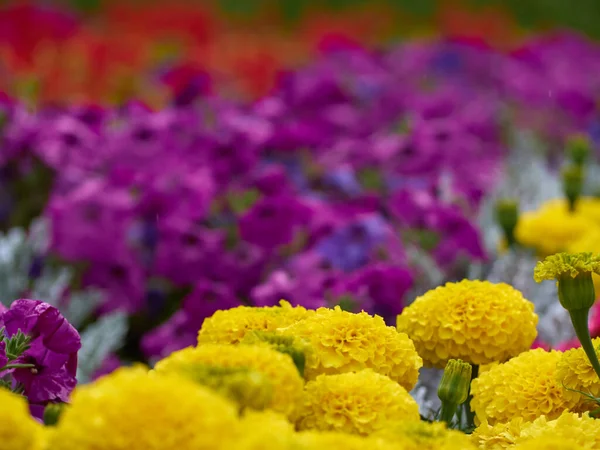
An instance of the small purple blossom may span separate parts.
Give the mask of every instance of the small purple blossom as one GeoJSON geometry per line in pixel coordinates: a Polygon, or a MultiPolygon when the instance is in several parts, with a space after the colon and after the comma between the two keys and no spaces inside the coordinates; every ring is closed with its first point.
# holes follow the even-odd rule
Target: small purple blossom
{"type": "Polygon", "coordinates": [[[29,368],[17,368],[12,370],[12,378],[15,383],[22,387],[24,394],[31,404],[41,405],[57,401],[66,402],[76,383],[77,353],[81,346],[80,337],[76,330],[60,313],[56,308],[39,300],[20,299],[13,302],[10,308],[2,314],[1,319],[5,328],[6,337],[10,339],[20,331],[29,338],[29,346],[13,363],[33,365],[29,368]]]}

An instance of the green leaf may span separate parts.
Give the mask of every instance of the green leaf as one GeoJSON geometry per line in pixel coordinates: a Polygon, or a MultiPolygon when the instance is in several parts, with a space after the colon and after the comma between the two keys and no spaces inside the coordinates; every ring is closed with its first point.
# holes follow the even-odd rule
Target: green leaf
{"type": "Polygon", "coordinates": [[[5,340],[6,344],[6,355],[9,361],[13,361],[23,354],[30,346],[31,338],[25,334],[19,329],[16,334],[9,338],[5,340]]]}
{"type": "Polygon", "coordinates": [[[123,345],[127,331],[127,315],[122,312],[117,312],[104,316],[87,328],[81,335],[81,340],[82,346],[79,352],[79,366],[77,370],[77,378],[79,383],[86,383],[90,381],[94,373],[99,369],[106,358],[112,353],[116,351],[123,345]]]}

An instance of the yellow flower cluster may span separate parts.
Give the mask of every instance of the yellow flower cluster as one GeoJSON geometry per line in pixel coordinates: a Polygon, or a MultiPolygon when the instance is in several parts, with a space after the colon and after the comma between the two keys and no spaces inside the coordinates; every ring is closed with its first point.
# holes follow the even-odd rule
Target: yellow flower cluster
{"type": "Polygon", "coordinates": [[[156,364],[155,369],[156,373],[180,373],[192,364],[200,364],[218,367],[242,367],[254,370],[266,376],[273,388],[273,393],[269,407],[274,410],[290,417],[294,415],[300,405],[303,387],[304,383],[290,356],[284,354],[265,346],[213,344],[205,344],[194,348],[190,347],[173,353],[156,364]]]}
{"type": "Polygon", "coordinates": [[[298,433],[294,443],[293,450],[320,450],[329,449],[358,450],[395,450],[395,447],[388,442],[376,439],[339,432],[324,431],[326,432],[312,431],[298,433]]]}
{"type": "Polygon", "coordinates": [[[600,255],[594,255],[590,252],[582,253],[560,253],[549,256],[543,261],[537,263],[534,272],[534,279],[538,282],[545,280],[556,280],[562,277],[567,277],[574,278],[578,275],[584,273],[593,273],[600,274],[600,255]]]}
{"type": "Polygon", "coordinates": [[[534,248],[541,257],[568,250],[569,245],[591,230],[598,228],[600,224],[598,217],[600,208],[600,203],[597,199],[582,198],[578,201],[576,213],[570,212],[565,201],[561,199],[547,202],[541,206],[538,210],[522,213],[516,226],[515,235],[518,242],[524,246],[534,248]]]}
{"type": "Polygon", "coordinates": [[[446,424],[442,422],[436,422],[432,423],[424,422],[408,421],[394,423],[377,432],[372,435],[388,442],[394,442],[400,448],[404,450],[435,450],[439,449],[450,450],[457,449],[470,450],[478,448],[472,442],[469,436],[459,431],[451,430],[447,429],[446,424]]]}
{"type": "Polygon", "coordinates": [[[555,449],[551,446],[545,447],[551,443],[556,446],[557,450],[564,448],[582,448],[593,449],[600,448],[600,422],[586,414],[582,415],[566,411],[554,420],[550,420],[543,415],[531,422],[526,421],[521,418],[517,418],[505,423],[501,423],[491,426],[487,423],[480,425],[471,436],[472,442],[481,449],[490,450],[499,450],[511,448],[540,448],[555,449]],[[571,447],[563,446],[570,440],[571,447]],[[541,446],[535,447],[536,443],[541,446]]]}
{"type": "MultiPolygon", "coordinates": [[[[565,351],[558,361],[556,372],[556,380],[558,384],[565,387],[564,396],[570,402],[577,405],[570,409],[580,412],[594,410],[598,405],[574,390],[590,394],[596,397],[600,397],[600,381],[582,347],[565,351]]],[[[596,353],[600,355],[600,337],[592,340],[593,344],[596,349],[596,353]]]]}
{"type": "Polygon", "coordinates": [[[334,374],[357,371],[368,368],[387,376],[399,383],[407,390],[412,389],[417,382],[418,372],[422,365],[422,359],[418,354],[413,343],[406,334],[400,333],[393,327],[388,327],[380,316],[371,316],[364,312],[357,314],[344,311],[337,307],[333,309],[319,308],[314,315],[285,329],[285,333],[306,339],[311,344],[305,370],[305,379],[310,380],[321,374],[334,374]]]}
{"type": "Polygon", "coordinates": [[[557,417],[565,410],[575,405],[563,396],[563,388],[556,380],[556,366],[561,357],[561,353],[554,351],[548,352],[542,349],[536,349],[521,354],[505,363],[495,366],[475,379],[471,385],[471,392],[473,396],[471,407],[476,414],[477,419],[481,422],[487,421],[491,425],[503,422],[507,422],[516,417],[520,417],[529,421],[543,415],[553,419],[557,417]]]}
{"type": "Polygon", "coordinates": [[[588,448],[600,448],[600,421],[592,418],[588,414],[579,415],[575,413],[565,412],[554,420],[550,420],[546,417],[541,417],[523,427],[518,443],[533,439],[545,437],[558,440],[561,439],[570,439],[573,445],[579,445],[588,448]]]}
{"type": "Polygon", "coordinates": [[[540,437],[526,440],[514,447],[515,450],[583,450],[593,448],[589,446],[583,446],[573,442],[571,438],[558,438],[552,435],[547,435],[540,437]]]}
{"type": "Polygon", "coordinates": [[[404,388],[386,376],[377,373],[370,369],[365,369],[359,372],[334,375],[320,375],[314,381],[308,382],[305,389],[304,402],[297,425],[300,430],[306,430],[313,429],[327,431],[328,430],[367,435],[384,427],[386,423],[393,421],[416,421],[420,420],[418,405],[404,388]]]}
{"type": "Polygon", "coordinates": [[[270,411],[257,412],[248,410],[241,419],[238,427],[234,432],[235,450],[287,450],[291,449],[294,442],[294,426],[283,415],[270,411]]]}
{"type": "Polygon", "coordinates": [[[233,404],[209,389],[179,377],[149,375],[144,368],[137,367],[132,369],[120,369],[90,385],[78,388],[72,397],[72,403],[63,414],[48,447],[54,450],[96,450],[167,449],[194,450],[228,448],[226,438],[237,423],[237,410],[233,404]]]}
{"type": "Polygon", "coordinates": [[[0,448],[3,450],[40,450],[44,448],[46,436],[42,427],[33,419],[29,413],[26,399],[0,387],[0,448]]]}
{"type": "Polygon", "coordinates": [[[508,422],[498,423],[492,426],[486,421],[480,424],[470,436],[472,444],[481,449],[492,450],[501,450],[513,447],[518,440],[525,422],[521,417],[517,417],[508,422]]]}
{"type": "Polygon", "coordinates": [[[412,339],[419,354],[423,358],[425,365],[442,368],[449,359],[458,359],[475,364],[485,364],[497,361],[504,361],[530,348],[537,334],[536,327],[538,320],[532,303],[523,298],[522,294],[511,286],[503,283],[496,284],[485,281],[465,280],[455,283],[450,283],[432,290],[419,297],[398,316],[397,325],[399,331],[404,332],[412,339]]]}
{"type": "Polygon", "coordinates": [[[279,328],[286,327],[315,313],[302,307],[292,307],[288,302],[281,300],[280,306],[268,307],[255,307],[241,306],[226,310],[219,310],[205,320],[199,332],[198,339],[198,344],[209,343],[234,344],[238,343],[243,339],[247,332],[252,330],[273,331],[279,328]]]}

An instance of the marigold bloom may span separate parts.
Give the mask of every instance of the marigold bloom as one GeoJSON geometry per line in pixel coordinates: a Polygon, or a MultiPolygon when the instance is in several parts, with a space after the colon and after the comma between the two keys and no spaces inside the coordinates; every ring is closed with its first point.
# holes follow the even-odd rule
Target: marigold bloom
{"type": "Polygon", "coordinates": [[[236,450],[289,450],[292,446],[295,433],[293,425],[283,416],[273,411],[263,411],[259,412],[247,410],[240,422],[240,425],[236,433],[234,446],[236,450]]]}
{"type": "Polygon", "coordinates": [[[572,213],[568,211],[568,206],[564,200],[554,200],[546,203],[536,211],[522,212],[514,234],[521,245],[533,248],[543,257],[566,250],[568,246],[583,234],[590,230],[598,227],[600,220],[596,222],[586,215],[580,213],[586,202],[583,197],[578,203],[576,212],[572,213]]]}
{"type": "Polygon", "coordinates": [[[575,402],[569,402],[563,395],[563,388],[556,380],[556,367],[562,353],[554,351],[548,352],[542,349],[535,349],[523,353],[503,364],[493,367],[472,381],[471,386],[472,401],[471,406],[479,422],[487,422],[492,425],[503,422],[507,422],[514,418],[519,417],[531,421],[543,415],[551,419],[556,418],[565,410],[575,406],[575,402]]]}
{"type": "Polygon", "coordinates": [[[412,389],[417,382],[418,372],[422,365],[422,359],[417,353],[413,343],[406,334],[397,332],[393,327],[388,327],[380,316],[371,316],[364,312],[357,314],[343,311],[337,306],[335,309],[319,308],[316,314],[285,329],[285,333],[305,338],[310,344],[310,351],[307,356],[305,371],[305,379],[310,380],[321,374],[336,374],[370,368],[377,372],[387,376],[399,383],[408,390],[412,389]]]}
{"type": "Polygon", "coordinates": [[[0,388],[0,447],[4,450],[43,450],[45,438],[42,426],[37,423],[31,416],[25,399],[5,389],[0,388]]]}
{"type": "Polygon", "coordinates": [[[545,435],[536,438],[525,440],[513,447],[516,450],[583,450],[590,447],[577,444],[573,442],[572,438],[568,437],[564,437],[558,438],[552,435],[545,435]]]}
{"type": "Polygon", "coordinates": [[[91,450],[100,448],[104,450],[157,449],[213,449],[228,448],[228,438],[238,424],[237,411],[235,405],[209,389],[180,377],[168,376],[154,376],[141,367],[119,369],[89,385],[77,389],[72,398],[72,405],[65,410],[52,436],[49,448],[60,450],[91,450]]]}
{"type": "Polygon", "coordinates": [[[266,376],[274,389],[269,408],[293,418],[300,404],[304,383],[291,357],[265,346],[213,344],[205,344],[194,348],[190,347],[173,353],[156,364],[155,371],[159,373],[177,373],[194,364],[201,364],[219,367],[244,367],[258,372],[266,376]]]}
{"type": "Polygon", "coordinates": [[[449,359],[459,359],[474,364],[485,364],[497,361],[504,361],[529,349],[537,334],[536,327],[538,318],[534,311],[534,305],[525,299],[519,291],[504,283],[493,284],[487,281],[465,280],[455,283],[450,283],[432,290],[419,297],[398,316],[397,324],[398,330],[407,333],[412,340],[425,365],[442,368],[449,359]]]}
{"type": "Polygon", "coordinates": [[[391,448],[389,443],[383,440],[349,434],[340,432],[326,431],[305,431],[297,434],[294,440],[293,450],[312,450],[333,449],[356,450],[387,450],[391,448]]]}
{"type": "Polygon", "coordinates": [[[287,301],[281,301],[280,306],[266,307],[255,307],[241,306],[225,310],[221,310],[205,320],[198,334],[198,344],[209,343],[234,344],[240,342],[248,331],[254,330],[273,331],[279,328],[288,326],[315,313],[300,306],[292,307],[287,301]]]}
{"type": "Polygon", "coordinates": [[[564,278],[574,278],[581,274],[590,273],[600,274],[600,255],[595,255],[590,252],[572,253],[560,253],[549,256],[543,261],[537,263],[534,272],[534,278],[536,282],[540,282],[544,280],[560,280],[564,278]]]}
{"type": "Polygon", "coordinates": [[[486,421],[480,424],[470,436],[471,441],[477,448],[488,450],[501,450],[514,447],[521,433],[522,428],[526,422],[521,417],[517,417],[508,422],[502,423],[498,423],[492,426],[486,421]]]}
{"type": "Polygon", "coordinates": [[[304,399],[304,404],[297,423],[298,429],[303,430],[313,429],[325,431],[340,431],[356,434],[367,435],[384,427],[386,423],[393,421],[420,421],[418,405],[404,388],[386,376],[377,373],[370,369],[365,369],[359,372],[334,375],[321,375],[306,385],[304,399]]]}
{"type": "Polygon", "coordinates": [[[582,415],[575,413],[565,411],[556,420],[550,420],[546,417],[540,417],[531,423],[524,426],[517,442],[519,444],[528,440],[543,437],[548,437],[557,440],[566,439],[570,439],[573,446],[579,445],[585,448],[600,448],[600,421],[590,417],[587,413],[582,415]]]}
{"type": "Polygon", "coordinates": [[[435,422],[431,423],[421,421],[417,422],[397,422],[389,425],[372,435],[372,437],[378,437],[396,445],[403,450],[436,450],[441,448],[449,450],[452,449],[462,449],[466,450],[475,449],[476,447],[471,441],[468,435],[462,432],[448,429],[445,423],[441,422],[435,422]]]}
{"type": "MultiPolygon", "coordinates": [[[[565,387],[564,396],[568,401],[578,404],[573,409],[580,412],[594,409],[598,406],[588,398],[572,390],[578,390],[596,397],[600,397],[600,381],[582,347],[580,347],[565,351],[561,356],[557,363],[556,374],[556,380],[558,384],[565,387]]],[[[600,337],[592,340],[596,353],[599,354],[600,342],[600,337]]]]}

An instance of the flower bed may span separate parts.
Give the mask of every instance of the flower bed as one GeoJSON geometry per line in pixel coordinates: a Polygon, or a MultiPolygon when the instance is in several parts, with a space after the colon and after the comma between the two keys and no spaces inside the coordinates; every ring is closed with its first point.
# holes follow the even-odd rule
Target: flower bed
{"type": "Polygon", "coordinates": [[[597,144],[600,47],[571,35],[541,37],[508,55],[465,42],[410,42],[385,52],[343,45],[299,70],[283,73],[275,90],[253,102],[233,101],[192,88],[179,93],[168,107],[154,111],[135,101],[114,109],[88,106],[46,107],[34,112],[11,98],[2,99],[0,226],[7,232],[0,241],[0,292],[7,311],[2,312],[4,355],[0,354],[4,385],[27,399],[33,415],[47,424],[44,428],[27,414],[24,399],[0,390],[10,407],[0,435],[19,448],[259,448],[267,442],[270,448],[455,448],[540,445],[585,430],[576,444],[597,446],[600,430],[590,415],[597,405],[572,389],[597,395],[597,381],[582,326],[595,338],[600,332],[593,291],[598,262],[588,254],[536,272],[537,279],[557,277],[560,283],[534,283],[533,270],[538,259],[560,252],[594,252],[600,239],[597,144]],[[571,263],[574,277],[585,276],[585,316],[574,311],[561,271],[571,263]],[[464,383],[448,367],[436,396],[441,370],[449,363],[470,373],[464,383]],[[561,352],[582,342],[585,348],[561,352]]]}

